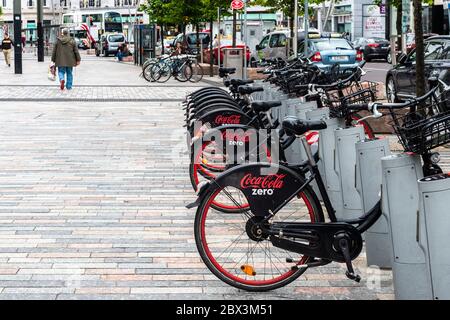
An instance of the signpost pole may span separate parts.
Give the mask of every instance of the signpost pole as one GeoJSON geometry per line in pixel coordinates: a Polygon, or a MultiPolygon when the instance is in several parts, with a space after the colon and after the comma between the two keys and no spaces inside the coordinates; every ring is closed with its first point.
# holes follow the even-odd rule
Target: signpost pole
{"type": "Polygon", "coordinates": [[[298,43],[298,0],[295,0],[294,3],[294,25],[293,46],[292,45],[294,57],[298,57],[297,47],[298,43]]]}
{"type": "Polygon", "coordinates": [[[221,21],[220,14],[221,10],[219,6],[218,11],[218,52],[218,58],[217,56],[218,64],[218,68],[220,68],[221,62],[221,28],[221,21]]]}
{"type": "Polygon", "coordinates": [[[244,62],[244,70],[243,77],[245,81],[247,78],[247,47],[248,39],[247,20],[247,4],[248,0],[244,0],[244,29],[243,27],[244,35],[244,58],[243,56],[244,62]]]}
{"type": "Polygon", "coordinates": [[[308,52],[308,38],[309,20],[309,13],[308,4],[308,0],[305,0],[304,3],[304,28],[305,36],[304,55],[306,59],[308,52]]]}

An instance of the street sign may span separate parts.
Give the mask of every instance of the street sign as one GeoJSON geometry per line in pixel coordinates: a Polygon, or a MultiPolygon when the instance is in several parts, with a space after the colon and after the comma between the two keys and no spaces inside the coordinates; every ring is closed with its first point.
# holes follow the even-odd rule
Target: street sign
{"type": "Polygon", "coordinates": [[[380,7],[380,14],[386,14],[386,5],[385,4],[381,4],[380,7]]]}
{"type": "Polygon", "coordinates": [[[244,6],[244,2],[241,0],[233,0],[231,3],[231,8],[234,10],[241,10],[244,6]]]}

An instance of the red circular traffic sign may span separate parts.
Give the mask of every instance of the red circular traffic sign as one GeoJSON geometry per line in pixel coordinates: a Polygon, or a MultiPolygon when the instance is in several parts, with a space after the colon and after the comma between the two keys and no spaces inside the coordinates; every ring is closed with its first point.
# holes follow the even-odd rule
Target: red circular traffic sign
{"type": "Polygon", "coordinates": [[[241,10],[244,6],[244,2],[241,0],[233,0],[231,3],[231,8],[234,10],[241,10]]]}

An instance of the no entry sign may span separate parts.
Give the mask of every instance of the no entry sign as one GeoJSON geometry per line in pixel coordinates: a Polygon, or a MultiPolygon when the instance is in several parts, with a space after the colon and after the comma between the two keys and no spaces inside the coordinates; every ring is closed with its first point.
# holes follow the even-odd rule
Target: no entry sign
{"type": "Polygon", "coordinates": [[[244,2],[241,0],[233,0],[231,3],[231,8],[234,10],[241,10],[244,6],[244,2]]]}

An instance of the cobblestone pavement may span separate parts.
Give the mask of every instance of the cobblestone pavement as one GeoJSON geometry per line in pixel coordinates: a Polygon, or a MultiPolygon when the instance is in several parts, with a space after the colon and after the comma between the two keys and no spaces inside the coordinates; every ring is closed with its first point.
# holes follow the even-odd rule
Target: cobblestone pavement
{"type": "MultiPolygon", "coordinates": [[[[392,272],[366,268],[364,252],[356,261],[356,266],[363,279],[360,284],[347,280],[343,265],[335,264],[309,270],[303,276],[287,287],[268,293],[247,293],[228,286],[216,279],[206,268],[197,254],[193,237],[193,210],[187,210],[184,206],[195,198],[188,178],[188,157],[184,154],[185,142],[182,128],[183,114],[178,102],[67,102],[49,101],[31,102],[11,101],[0,103],[0,299],[294,299],[393,299],[392,272]]],[[[171,86],[153,91],[153,98],[170,95],[171,86]]],[[[114,85],[110,79],[104,82],[114,85]]]]}

